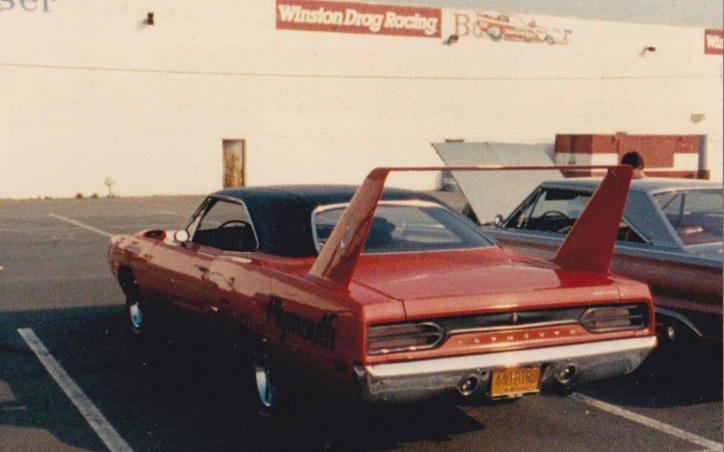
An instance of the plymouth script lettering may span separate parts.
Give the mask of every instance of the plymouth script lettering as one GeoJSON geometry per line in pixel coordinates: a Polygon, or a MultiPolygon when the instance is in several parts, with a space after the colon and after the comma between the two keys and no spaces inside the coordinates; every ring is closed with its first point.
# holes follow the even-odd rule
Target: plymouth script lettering
{"type": "Polygon", "coordinates": [[[336,330],[333,326],[333,322],[337,318],[336,314],[323,315],[321,321],[310,320],[288,311],[282,306],[283,302],[281,298],[275,296],[271,296],[267,311],[266,321],[275,325],[281,332],[280,339],[285,341],[289,334],[298,337],[321,347],[333,350],[335,348],[336,330]]]}

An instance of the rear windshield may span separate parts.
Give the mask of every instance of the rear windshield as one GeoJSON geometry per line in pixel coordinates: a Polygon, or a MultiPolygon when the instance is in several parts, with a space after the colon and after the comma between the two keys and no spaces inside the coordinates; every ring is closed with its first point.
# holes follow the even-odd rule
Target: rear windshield
{"type": "MultiPolygon", "coordinates": [[[[364,248],[364,253],[420,252],[471,248],[491,246],[492,242],[488,241],[469,220],[465,219],[434,203],[418,201],[406,201],[402,202],[384,202],[379,204],[376,210],[372,226],[364,248]]],[[[313,216],[313,223],[317,250],[321,249],[345,210],[346,205],[323,206],[316,210],[313,216]]]]}
{"type": "Polygon", "coordinates": [[[656,194],[654,198],[679,237],[685,245],[690,245],[723,242],[722,227],[723,195],[721,190],[712,189],[710,190],[682,190],[656,194]]]}

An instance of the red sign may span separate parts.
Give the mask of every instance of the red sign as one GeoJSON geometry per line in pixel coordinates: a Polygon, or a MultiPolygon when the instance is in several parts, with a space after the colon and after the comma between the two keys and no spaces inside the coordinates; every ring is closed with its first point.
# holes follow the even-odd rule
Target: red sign
{"type": "Polygon", "coordinates": [[[326,32],[420,37],[441,37],[441,23],[442,13],[440,8],[431,8],[407,6],[394,6],[375,4],[296,0],[276,0],[276,28],[282,30],[296,30],[326,32]]]}
{"type": "Polygon", "coordinates": [[[704,53],[714,55],[724,55],[724,30],[706,29],[704,36],[704,53]]]}

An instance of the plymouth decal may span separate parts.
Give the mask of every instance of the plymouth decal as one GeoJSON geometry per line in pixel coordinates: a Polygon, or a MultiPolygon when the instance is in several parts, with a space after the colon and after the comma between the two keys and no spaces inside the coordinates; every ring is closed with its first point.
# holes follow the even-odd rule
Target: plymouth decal
{"type": "Polygon", "coordinates": [[[295,336],[324,348],[335,350],[336,329],[332,325],[337,316],[336,314],[323,315],[320,321],[311,320],[290,312],[282,306],[283,302],[281,298],[275,296],[271,296],[267,311],[266,319],[268,323],[273,323],[281,332],[280,339],[285,341],[289,334],[295,336]]]}

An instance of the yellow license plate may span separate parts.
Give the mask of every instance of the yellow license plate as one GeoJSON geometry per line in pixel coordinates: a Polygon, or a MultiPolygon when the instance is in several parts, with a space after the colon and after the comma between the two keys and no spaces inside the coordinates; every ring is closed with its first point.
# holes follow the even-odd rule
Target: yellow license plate
{"type": "Polygon", "coordinates": [[[490,394],[491,398],[518,397],[524,394],[535,393],[539,392],[540,388],[540,366],[533,366],[529,367],[509,368],[494,370],[492,374],[492,379],[490,389],[490,394]]]}

